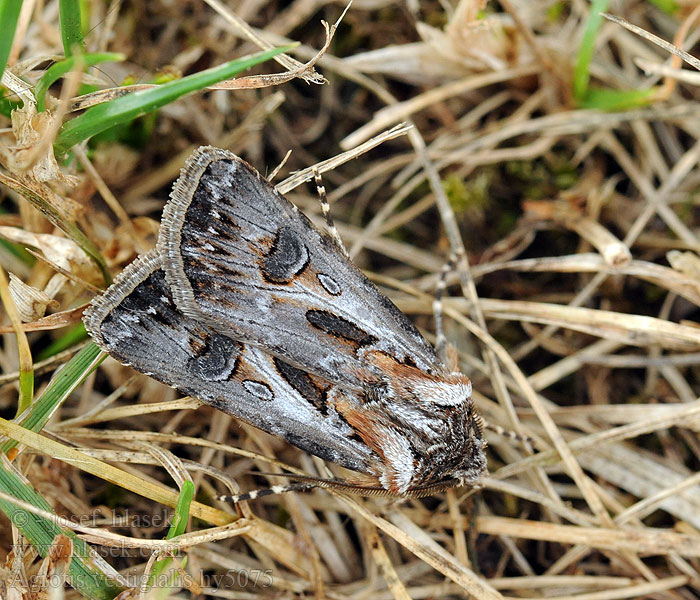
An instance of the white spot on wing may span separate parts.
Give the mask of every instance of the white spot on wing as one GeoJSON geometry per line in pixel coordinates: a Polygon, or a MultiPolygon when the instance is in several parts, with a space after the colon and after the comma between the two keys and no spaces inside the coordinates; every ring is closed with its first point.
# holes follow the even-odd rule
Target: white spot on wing
{"type": "Polygon", "coordinates": [[[337,296],[341,294],[342,290],[340,286],[334,278],[329,275],[321,273],[317,273],[317,277],[319,281],[325,290],[330,294],[334,296],[337,296]]]}
{"type": "Polygon", "coordinates": [[[242,383],[248,392],[260,399],[266,401],[270,401],[274,399],[274,394],[270,388],[267,384],[251,380],[243,380],[242,383]]]}

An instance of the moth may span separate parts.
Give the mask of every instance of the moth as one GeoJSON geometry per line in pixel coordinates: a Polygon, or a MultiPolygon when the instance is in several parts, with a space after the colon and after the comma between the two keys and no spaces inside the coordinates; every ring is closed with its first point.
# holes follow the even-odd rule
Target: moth
{"type": "Polygon", "coordinates": [[[469,378],[448,368],[404,314],[361,273],[330,235],[319,230],[251,166],[228,151],[203,146],[188,159],[165,207],[156,248],[133,262],[85,311],[84,324],[96,343],[117,360],[322,458],[362,474],[356,487],[402,496],[421,495],[449,487],[476,484],[487,470],[482,422],[473,405],[469,378]]]}

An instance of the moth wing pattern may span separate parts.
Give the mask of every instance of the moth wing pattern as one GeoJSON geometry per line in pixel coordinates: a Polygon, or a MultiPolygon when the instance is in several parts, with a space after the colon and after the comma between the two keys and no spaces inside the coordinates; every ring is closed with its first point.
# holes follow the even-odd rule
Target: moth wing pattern
{"type": "Polygon", "coordinates": [[[353,470],[371,474],[379,471],[378,458],[367,446],[354,438],[355,432],[324,400],[332,385],[318,377],[314,377],[252,346],[222,335],[206,325],[183,314],[174,302],[162,268],[160,255],[153,250],[138,258],[122,272],[105,294],[96,298],[85,312],[84,323],[96,343],[116,359],[162,382],[274,435],[280,436],[299,448],[353,470]]]}
{"type": "Polygon", "coordinates": [[[329,236],[320,232],[294,205],[281,195],[254,169],[229,151],[203,146],[189,158],[164,210],[158,247],[176,304],[187,316],[205,322],[221,333],[245,343],[254,344],[300,368],[356,391],[363,387],[363,373],[372,369],[365,357],[372,351],[393,357],[399,364],[408,363],[429,374],[442,369],[433,349],[418,332],[410,321],[355,267],[329,236]]]}
{"type": "Polygon", "coordinates": [[[449,371],[407,318],[359,271],[330,236],[322,233],[249,165],[228,151],[205,147],[195,152],[186,164],[165,207],[156,250],[137,260],[87,311],[85,324],[97,342],[115,358],[318,456],[370,476],[389,492],[402,495],[417,491],[477,482],[486,471],[485,444],[480,420],[472,405],[470,380],[463,374],[449,371]]]}

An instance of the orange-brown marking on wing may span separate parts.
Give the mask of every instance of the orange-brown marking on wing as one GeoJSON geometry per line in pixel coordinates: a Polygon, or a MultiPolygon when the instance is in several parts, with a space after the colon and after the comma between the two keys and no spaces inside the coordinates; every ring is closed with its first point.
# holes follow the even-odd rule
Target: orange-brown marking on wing
{"type": "Polygon", "coordinates": [[[394,386],[399,394],[404,395],[414,396],[414,390],[424,384],[443,385],[447,387],[459,385],[470,386],[470,379],[459,372],[432,374],[424,372],[416,367],[398,362],[388,354],[377,351],[367,352],[366,361],[376,366],[391,379],[394,386]]]}
{"type": "Polygon", "coordinates": [[[366,445],[374,451],[381,459],[389,484],[388,488],[392,493],[399,494],[399,488],[397,474],[392,467],[391,461],[387,458],[384,447],[386,440],[386,425],[382,424],[381,416],[373,411],[363,408],[357,408],[345,399],[336,399],[335,408],[357,432],[366,445]]]}

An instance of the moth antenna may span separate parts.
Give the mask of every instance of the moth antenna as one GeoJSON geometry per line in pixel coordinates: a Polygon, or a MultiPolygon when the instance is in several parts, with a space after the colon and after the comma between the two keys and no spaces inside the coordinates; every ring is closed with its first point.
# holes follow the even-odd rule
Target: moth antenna
{"type": "Polygon", "coordinates": [[[437,285],[433,302],[433,311],[436,329],[436,351],[441,360],[445,361],[446,356],[447,340],[444,334],[443,323],[443,304],[442,299],[447,287],[447,276],[454,268],[457,262],[458,256],[454,253],[450,255],[449,259],[442,268],[440,278],[437,285]]]}
{"type": "Polygon", "coordinates": [[[319,170],[315,167],[313,167],[312,172],[313,172],[322,213],[326,221],[326,225],[328,233],[345,256],[349,259],[349,255],[334,223],[329,204],[325,188],[319,170]]]}
{"type": "Polygon", "coordinates": [[[500,426],[488,422],[480,416],[481,424],[482,427],[498,435],[514,441],[525,442],[536,448],[539,446],[536,440],[530,436],[516,432],[516,431],[506,429],[500,426]]]}
{"type": "Polygon", "coordinates": [[[306,482],[299,482],[286,485],[278,485],[251,491],[246,493],[234,495],[219,495],[216,499],[223,501],[229,501],[235,504],[243,501],[254,500],[261,497],[272,495],[277,495],[295,491],[307,491],[317,487],[314,483],[306,482]]]}

